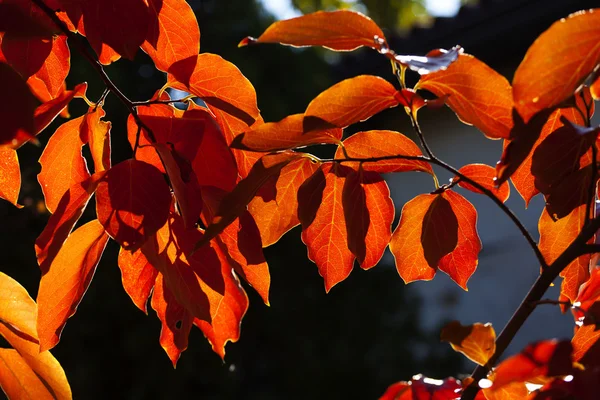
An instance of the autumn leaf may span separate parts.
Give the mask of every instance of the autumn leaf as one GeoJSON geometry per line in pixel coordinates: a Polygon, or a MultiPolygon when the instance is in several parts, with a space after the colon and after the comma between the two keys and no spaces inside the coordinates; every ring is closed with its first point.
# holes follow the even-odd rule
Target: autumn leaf
{"type": "MultiPolygon", "coordinates": [[[[433,171],[429,163],[416,159],[422,157],[422,153],[418,146],[410,139],[399,132],[383,130],[373,130],[356,133],[343,141],[343,146],[346,152],[349,157],[363,159],[385,157],[390,157],[390,160],[380,160],[376,162],[366,162],[362,164],[362,168],[366,171],[382,173],[417,171],[427,172],[433,175],[433,171]],[[405,159],[400,156],[412,157],[414,159],[405,159]],[[398,158],[393,158],[394,156],[399,156],[398,158]]],[[[345,158],[344,153],[342,148],[337,148],[335,158],[345,158]]],[[[358,162],[343,163],[357,170],[358,162]]]]}
{"type": "Polygon", "coordinates": [[[305,112],[304,131],[318,130],[333,127],[344,128],[354,123],[363,121],[388,108],[397,106],[400,102],[396,97],[396,90],[392,84],[380,77],[368,75],[361,75],[338,83],[318,95],[308,106],[305,112]]]}
{"type": "Polygon", "coordinates": [[[184,0],[149,0],[148,5],[150,15],[147,33],[141,47],[152,59],[157,69],[166,72],[176,62],[198,54],[200,49],[200,32],[196,18],[190,5],[184,0]]]}
{"type": "Polygon", "coordinates": [[[9,144],[13,147],[18,147],[22,142],[27,140],[33,136],[34,132],[34,119],[35,101],[30,90],[18,73],[5,63],[0,62],[0,81],[6,93],[10,93],[10,96],[0,96],[0,118],[3,122],[0,131],[0,145],[5,144],[9,144]]]}
{"type": "Polygon", "coordinates": [[[319,144],[339,144],[342,136],[342,130],[338,128],[334,128],[305,132],[304,127],[304,114],[296,114],[287,117],[278,122],[261,124],[250,130],[244,132],[234,138],[231,144],[232,148],[262,152],[268,152],[291,149],[319,144]]]}
{"type": "Polygon", "coordinates": [[[16,206],[19,207],[17,203],[21,185],[21,177],[19,163],[16,151],[6,146],[0,146],[0,198],[4,199],[16,206]]]}
{"type": "Polygon", "coordinates": [[[567,341],[547,340],[528,345],[522,352],[503,361],[495,370],[495,376],[491,390],[496,391],[509,384],[515,382],[524,382],[532,380],[539,377],[549,377],[567,375],[572,371],[572,363],[571,359],[572,347],[571,343],[567,341]]]}
{"type": "Polygon", "coordinates": [[[59,114],[68,118],[68,113],[65,115],[68,105],[73,98],[78,97],[85,98],[87,87],[87,83],[82,83],[75,86],[74,90],[65,90],[55,98],[38,106],[34,112],[34,131],[36,135],[43,131],[59,114]]]}
{"type": "Polygon", "coordinates": [[[463,354],[472,361],[480,365],[484,366],[495,352],[496,347],[495,343],[496,335],[494,330],[490,323],[486,324],[477,323],[472,325],[464,326],[457,321],[453,321],[446,325],[441,332],[441,341],[449,342],[454,350],[463,354]]]}
{"type": "Polygon", "coordinates": [[[594,325],[598,326],[600,322],[600,317],[598,304],[600,304],[600,268],[594,268],[590,274],[590,278],[580,287],[578,295],[574,303],[573,312],[577,326],[590,325],[594,325]]]}
{"type": "Polygon", "coordinates": [[[477,267],[478,262],[477,258],[482,246],[476,230],[477,211],[466,199],[450,190],[446,190],[442,195],[432,194],[423,194],[406,203],[402,211],[401,219],[392,236],[390,244],[390,249],[395,258],[397,270],[406,284],[418,280],[432,280],[438,268],[449,275],[459,286],[466,290],[466,283],[477,267]]]}
{"type": "MultiPolygon", "coordinates": [[[[570,214],[565,217],[555,221],[545,208],[542,213],[538,225],[540,236],[538,247],[548,264],[554,262],[579,234],[585,222],[586,205],[582,205],[573,210],[570,214]]],[[[569,264],[559,275],[564,278],[561,288],[561,294],[573,303],[577,297],[580,285],[589,279],[589,255],[584,255],[579,257],[569,264]]]]}
{"type": "Polygon", "coordinates": [[[513,104],[511,86],[504,77],[473,56],[462,53],[455,62],[449,65],[447,69],[423,76],[414,89],[425,89],[440,97],[447,96],[446,103],[457,115],[462,122],[473,125],[483,132],[485,136],[491,139],[508,138],[512,127],[512,112],[513,104]]]}
{"type": "Polygon", "coordinates": [[[104,232],[104,228],[97,220],[93,220],[74,231],[69,237],[54,260],[51,267],[42,277],[37,299],[38,305],[37,330],[40,338],[40,350],[44,351],[53,348],[58,342],[62,331],[68,318],[74,315],[77,308],[90,283],[101,256],[108,241],[108,235],[104,232]]]}
{"type": "Polygon", "coordinates": [[[586,325],[578,328],[577,329],[572,339],[573,353],[573,361],[581,363],[584,365],[598,365],[598,355],[600,355],[600,329],[596,329],[595,325],[586,325]]]}
{"type": "Polygon", "coordinates": [[[289,152],[287,153],[277,153],[262,157],[259,161],[252,169],[247,177],[239,182],[235,188],[226,196],[224,197],[205,232],[202,240],[197,243],[194,248],[197,249],[203,246],[220,233],[240,215],[245,211],[248,204],[253,199],[257,192],[270,178],[279,174],[281,169],[293,161],[303,157],[303,154],[289,152]]]}
{"type": "Polygon", "coordinates": [[[528,50],[523,60],[517,69],[513,81],[513,87],[515,107],[526,122],[535,114],[544,109],[556,106],[571,96],[600,62],[600,15],[597,10],[590,10],[575,13],[554,23],[550,28],[540,35],[528,50]]]}
{"type": "Polygon", "coordinates": [[[548,213],[555,218],[559,219],[565,217],[578,207],[587,203],[590,198],[590,188],[593,171],[591,165],[564,177],[564,179],[552,186],[548,191],[546,198],[546,208],[548,213]]]}
{"type": "Polygon", "coordinates": [[[140,310],[147,314],[147,301],[155,284],[158,272],[156,268],[151,265],[140,249],[133,252],[121,248],[118,257],[118,263],[121,273],[123,287],[134,303],[140,310]]]}
{"type": "Polygon", "coordinates": [[[339,10],[329,12],[321,11],[282,21],[276,22],[269,26],[265,32],[256,39],[248,37],[241,41],[239,47],[255,43],[280,43],[297,47],[308,46],[322,46],[335,51],[350,51],[362,46],[371,47],[378,50],[383,46],[387,47],[384,34],[375,22],[361,13],[349,10],[339,10]],[[383,39],[383,43],[376,42],[375,38],[383,39]]]}
{"type": "MultiPolygon", "coordinates": [[[[473,180],[492,192],[500,201],[504,202],[508,199],[510,192],[510,187],[506,182],[497,187],[494,182],[495,174],[495,170],[493,167],[483,164],[470,164],[460,168],[458,172],[473,180]]],[[[455,183],[457,180],[459,186],[476,193],[482,193],[481,191],[459,177],[458,176],[454,178],[455,183]]]]}
{"type": "Polygon", "coordinates": [[[177,62],[169,68],[167,80],[170,87],[189,92],[199,97],[208,104],[215,107],[244,122],[250,127],[259,116],[259,112],[254,87],[235,65],[214,54],[204,53],[177,62]]]}
{"type": "Polygon", "coordinates": [[[100,121],[106,114],[101,105],[89,110],[81,124],[82,136],[87,137],[94,165],[94,172],[99,172],[108,170],[111,166],[110,149],[110,135],[111,123],[108,121],[100,121]]]}
{"type": "Polygon", "coordinates": [[[408,66],[411,70],[415,71],[421,75],[425,75],[442,70],[446,70],[452,63],[454,63],[463,52],[462,46],[454,46],[451,50],[440,49],[436,49],[429,52],[424,56],[402,55],[398,55],[394,56],[394,60],[405,66],[408,66]]]}
{"type": "Polygon", "coordinates": [[[159,170],[151,165],[141,161],[130,159],[117,164],[108,171],[98,186],[96,192],[96,211],[99,221],[105,228],[107,233],[125,249],[132,250],[139,248],[144,241],[162,227],[167,219],[171,200],[170,190],[159,170]]]}
{"type": "Polygon", "coordinates": [[[0,349],[0,356],[3,362],[0,363],[0,385],[7,395],[15,394],[17,399],[22,393],[33,394],[35,398],[72,399],[71,390],[63,369],[50,352],[40,352],[35,325],[37,306],[23,287],[11,278],[0,272],[0,334],[14,348],[13,352],[6,349],[0,349]]]}
{"type": "Polygon", "coordinates": [[[392,384],[388,387],[383,395],[378,400],[413,400],[413,395],[412,388],[409,382],[401,382],[403,381],[392,384]]]}
{"type": "Polygon", "coordinates": [[[87,134],[81,132],[80,127],[85,117],[80,117],[63,123],[50,138],[39,160],[42,167],[38,177],[44,196],[47,209],[51,212],[55,211],[63,195],[73,186],[84,181],[90,177],[86,162],[82,154],[82,146],[88,142],[87,134]]]}
{"type": "Polygon", "coordinates": [[[297,214],[298,203],[297,194],[300,186],[319,168],[318,164],[308,158],[302,158],[291,162],[282,168],[277,179],[271,179],[266,182],[255,197],[248,205],[248,210],[252,215],[260,231],[263,246],[267,247],[275,243],[288,231],[300,223],[297,214]],[[276,195],[268,197],[259,195],[262,191],[274,193],[276,195]]]}

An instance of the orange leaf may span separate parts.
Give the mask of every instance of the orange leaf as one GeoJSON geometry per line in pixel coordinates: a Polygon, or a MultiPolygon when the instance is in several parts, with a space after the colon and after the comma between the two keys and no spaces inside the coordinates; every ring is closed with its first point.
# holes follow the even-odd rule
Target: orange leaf
{"type": "Polygon", "coordinates": [[[128,251],[121,248],[118,257],[118,263],[121,273],[123,287],[134,303],[140,310],[147,314],[147,301],[154,286],[157,278],[158,271],[149,262],[140,249],[133,252],[128,251]]]}
{"type": "Polygon", "coordinates": [[[73,90],[65,90],[55,98],[38,106],[34,112],[34,124],[35,128],[34,131],[36,135],[43,131],[59,114],[66,112],[66,108],[72,99],[76,97],[80,97],[84,98],[87,88],[87,83],[78,84],[73,90]]]}
{"type": "Polygon", "coordinates": [[[478,262],[477,257],[482,246],[476,230],[476,223],[477,215],[473,206],[464,198],[451,190],[447,190],[442,195],[427,194],[419,195],[404,206],[399,224],[393,234],[390,244],[390,248],[395,258],[397,270],[404,281],[408,283],[417,280],[431,280],[435,275],[437,268],[448,274],[459,286],[466,290],[466,283],[475,270],[478,262]]]}
{"type": "Polygon", "coordinates": [[[350,172],[346,177],[342,192],[342,202],[347,231],[348,248],[352,252],[363,269],[370,269],[378,263],[390,241],[392,232],[391,227],[394,217],[394,207],[387,184],[378,173],[359,170],[358,172],[350,172]]]}
{"type": "Polygon", "coordinates": [[[596,100],[600,100],[600,74],[598,74],[590,87],[591,94],[593,99],[596,100]]]}
{"type": "Polygon", "coordinates": [[[387,388],[385,393],[378,400],[414,400],[413,395],[412,388],[409,382],[398,382],[391,385],[387,388]]]}
{"type": "Polygon", "coordinates": [[[106,114],[101,105],[90,109],[81,124],[82,135],[88,138],[92,157],[94,164],[94,172],[106,171],[111,168],[110,149],[110,135],[111,123],[108,121],[100,121],[106,114]]]}
{"type": "Polygon", "coordinates": [[[188,345],[188,336],[191,330],[193,322],[193,316],[177,302],[171,291],[164,282],[162,274],[158,274],[157,278],[152,283],[154,290],[152,296],[151,304],[161,322],[162,326],[159,340],[161,345],[169,357],[174,368],[182,352],[186,350],[188,345]]]}
{"type": "Polygon", "coordinates": [[[195,249],[198,249],[220,233],[239,216],[246,211],[247,206],[254,197],[259,189],[271,178],[279,174],[281,169],[293,161],[303,157],[302,154],[290,152],[271,154],[262,157],[254,166],[247,177],[239,182],[237,186],[229,193],[224,197],[219,206],[204,234],[201,241],[196,244],[195,249]]]}
{"type": "Polygon", "coordinates": [[[446,325],[441,332],[441,341],[449,342],[454,350],[463,354],[472,361],[483,366],[487,363],[490,357],[494,354],[496,347],[495,343],[496,335],[494,330],[490,323],[484,324],[478,323],[471,325],[463,326],[457,321],[453,321],[446,325]]]}
{"type": "Polygon", "coordinates": [[[99,222],[105,227],[107,233],[123,247],[128,250],[134,250],[140,247],[144,241],[162,227],[167,219],[171,200],[170,190],[159,170],[151,165],[141,161],[130,159],[116,165],[109,170],[99,184],[96,193],[96,210],[99,222]]]}
{"type": "MultiPolygon", "coordinates": [[[[508,198],[510,193],[510,188],[507,182],[504,183],[497,188],[494,181],[495,175],[495,170],[493,167],[483,164],[469,164],[459,169],[459,172],[483,186],[487,189],[493,192],[496,197],[504,203],[508,198]]],[[[458,181],[458,185],[476,193],[482,193],[482,192],[468,183],[462,180],[458,176],[453,179],[458,181]]]]}
{"type": "Polygon", "coordinates": [[[0,386],[9,399],[46,399],[51,400],[55,399],[51,391],[45,386],[43,381],[38,377],[16,350],[10,349],[0,348],[0,386]]]}
{"type": "Polygon", "coordinates": [[[361,13],[349,10],[339,10],[330,12],[320,11],[295,18],[274,23],[257,39],[249,37],[241,41],[239,47],[254,43],[279,43],[298,47],[307,46],[323,46],[329,49],[339,51],[350,51],[362,46],[370,47],[377,49],[386,46],[384,34],[376,23],[361,13]],[[375,38],[383,39],[384,43],[378,43],[375,38]]]}
{"type": "Polygon", "coordinates": [[[482,389],[481,392],[484,396],[482,400],[529,400],[534,397],[529,397],[529,390],[524,382],[515,382],[513,383],[507,384],[496,390],[492,388],[482,389]]]}
{"type": "Polygon", "coordinates": [[[581,286],[576,300],[574,303],[574,308],[572,309],[577,326],[591,325],[590,324],[598,326],[600,322],[600,318],[598,318],[598,304],[600,304],[600,268],[594,268],[590,274],[590,278],[581,286]]]}
{"type": "Polygon", "coordinates": [[[80,117],[68,121],[61,125],[49,140],[39,160],[42,167],[38,177],[45,199],[47,209],[51,212],[55,211],[63,195],[75,184],[83,182],[90,177],[86,162],[82,154],[82,146],[89,141],[86,134],[79,129],[85,117],[80,117]]]}
{"type": "Polygon", "coordinates": [[[291,162],[282,168],[277,180],[272,179],[267,181],[256,197],[248,204],[248,208],[260,230],[263,246],[267,247],[275,243],[288,231],[300,223],[297,214],[298,203],[297,194],[299,188],[320,166],[308,158],[302,158],[291,162]],[[261,196],[261,191],[275,193],[275,196],[261,196]]]}
{"type": "Polygon", "coordinates": [[[367,75],[361,75],[338,83],[318,95],[308,106],[305,112],[304,131],[336,127],[343,128],[359,121],[363,121],[388,108],[397,106],[399,102],[396,96],[396,90],[392,84],[380,77],[367,75]]]}
{"type": "Polygon", "coordinates": [[[0,198],[4,199],[16,206],[19,207],[17,203],[21,185],[21,177],[19,163],[16,151],[6,146],[0,146],[0,198]]]}
{"type": "Polygon", "coordinates": [[[220,109],[250,126],[259,116],[259,112],[254,87],[235,65],[214,54],[204,53],[180,61],[174,64],[169,68],[167,80],[170,87],[189,92],[201,98],[208,104],[220,109]]]}
{"type": "Polygon", "coordinates": [[[572,347],[570,341],[547,340],[528,345],[522,352],[503,361],[495,370],[495,376],[491,390],[496,391],[509,384],[515,382],[525,382],[540,377],[548,377],[564,375],[568,375],[572,370],[572,363],[571,359],[572,347]]]}
{"type": "MultiPolygon", "coordinates": [[[[37,310],[36,305],[24,288],[11,278],[0,272],[0,304],[7,306],[6,310],[0,306],[0,333],[17,352],[21,359],[36,375],[54,399],[72,399],[71,390],[63,369],[50,352],[40,352],[35,325],[37,310]]],[[[36,394],[45,394],[41,387],[27,386],[26,390],[35,390],[36,394]]],[[[0,380],[5,390],[4,372],[0,369],[0,380]]],[[[27,377],[31,375],[26,372],[27,376],[19,375],[17,379],[24,379],[31,382],[27,377]]],[[[24,370],[20,361],[18,366],[14,367],[24,370]]]]}
{"type": "Polygon", "coordinates": [[[572,340],[573,352],[573,361],[581,363],[585,365],[598,363],[598,355],[600,355],[600,329],[596,329],[594,325],[585,325],[587,326],[582,326],[577,329],[572,340]]]}
{"type": "Polygon", "coordinates": [[[482,62],[471,55],[461,54],[455,62],[450,65],[447,69],[423,76],[415,88],[429,90],[439,97],[449,96],[446,100],[446,104],[454,111],[462,122],[473,125],[483,132],[485,136],[491,139],[508,138],[512,125],[512,116],[511,111],[513,106],[512,93],[509,82],[501,75],[482,62]]]}
{"type": "MultiPolygon", "coordinates": [[[[538,138],[537,137],[530,150],[518,167],[511,176],[511,180],[515,186],[516,189],[524,199],[527,207],[532,197],[540,192],[536,187],[535,182],[535,178],[532,172],[533,155],[538,147],[543,143],[548,136],[564,125],[561,121],[562,116],[573,122],[580,125],[584,124],[583,118],[575,107],[569,107],[556,110],[549,115],[548,119],[544,123],[538,138]]],[[[583,102],[581,98],[577,95],[577,106],[582,108],[583,102]]],[[[509,142],[505,141],[504,146],[505,150],[509,142]]]]}
{"type": "Polygon", "coordinates": [[[104,232],[104,228],[96,219],[73,231],[57,255],[48,271],[42,276],[37,298],[38,306],[37,329],[40,340],[40,350],[45,351],[55,346],[58,342],[62,331],[68,319],[75,314],[77,308],[91,281],[101,256],[108,241],[108,235],[104,232]]]}
{"type": "Polygon", "coordinates": [[[176,62],[197,55],[200,49],[200,32],[196,18],[190,5],[184,0],[148,0],[150,17],[145,42],[140,46],[152,59],[157,69],[165,72],[176,62]]]}
{"type": "Polygon", "coordinates": [[[4,96],[0,97],[0,119],[2,123],[0,130],[0,145],[5,144],[9,144],[13,147],[18,147],[20,143],[27,140],[33,136],[34,132],[34,118],[35,100],[26,84],[17,73],[11,67],[4,63],[0,62],[0,79],[3,89],[11,96],[4,96]]]}
{"type": "Polygon", "coordinates": [[[261,124],[252,129],[242,133],[234,138],[231,144],[232,148],[262,152],[267,152],[292,149],[317,144],[339,144],[342,136],[342,129],[336,128],[304,132],[304,114],[296,114],[287,117],[278,122],[261,124]]]}
{"type": "MultiPolygon", "coordinates": [[[[542,213],[538,225],[540,237],[538,246],[546,261],[549,264],[555,261],[577,236],[581,230],[585,222],[586,204],[578,207],[565,217],[558,220],[554,221],[546,208],[542,213]]],[[[561,295],[566,296],[572,303],[576,299],[581,285],[589,279],[589,265],[590,255],[582,255],[572,262],[561,272],[560,276],[564,278],[561,289],[561,295]]]]}
{"type": "Polygon", "coordinates": [[[555,22],[550,28],[540,35],[529,49],[514,75],[513,87],[515,106],[525,121],[541,110],[555,106],[570,97],[600,62],[600,14],[597,9],[571,14],[568,18],[555,22]]]}
{"type": "Polygon", "coordinates": [[[146,38],[151,20],[147,3],[143,0],[105,0],[101,2],[93,0],[84,0],[81,5],[83,13],[83,21],[85,28],[85,34],[90,44],[97,54],[100,62],[105,65],[117,60],[122,56],[133,61],[135,54],[146,38]]]}
{"type": "MultiPolygon", "coordinates": [[[[358,132],[343,141],[343,145],[349,157],[365,159],[367,158],[390,157],[399,155],[413,157],[418,157],[423,155],[418,146],[410,139],[399,132],[383,130],[371,130],[373,131],[358,132]]],[[[366,171],[371,171],[381,173],[416,171],[421,171],[433,174],[433,171],[429,163],[419,160],[410,160],[399,158],[387,160],[380,160],[376,162],[369,162],[363,163],[362,168],[366,171]]],[[[342,148],[338,148],[335,155],[336,158],[345,158],[342,148]]],[[[354,162],[348,162],[343,165],[349,165],[356,169],[358,168],[358,163],[354,162]]]]}
{"type": "Polygon", "coordinates": [[[67,37],[63,35],[59,35],[52,38],[52,48],[50,53],[39,70],[38,70],[26,80],[33,93],[42,101],[46,102],[56,98],[65,90],[65,81],[70,69],[70,52],[67,43],[67,37]]]}
{"type": "Polygon", "coordinates": [[[47,272],[56,256],[79,219],[96,188],[99,181],[103,176],[103,173],[98,173],[83,182],[75,184],[66,191],[60,200],[54,212],[51,216],[46,226],[40,235],[36,240],[35,247],[38,263],[43,275],[47,272]]]}

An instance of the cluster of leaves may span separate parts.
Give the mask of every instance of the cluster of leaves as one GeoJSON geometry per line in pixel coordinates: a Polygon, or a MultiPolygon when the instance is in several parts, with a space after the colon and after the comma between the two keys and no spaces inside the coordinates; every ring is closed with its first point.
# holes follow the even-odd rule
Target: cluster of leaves
{"type": "MultiPolygon", "coordinates": [[[[183,0],[74,1],[70,0],[5,0],[0,2],[0,80],[12,96],[0,99],[0,117],[4,123],[0,131],[0,196],[18,206],[20,179],[16,149],[39,134],[58,116],[68,117],[67,106],[75,98],[82,98],[90,105],[87,114],[67,120],[52,134],[42,154],[39,179],[51,218],[34,246],[42,275],[36,305],[24,294],[5,296],[29,304],[25,322],[12,313],[0,313],[0,328],[27,333],[28,351],[2,331],[16,351],[12,370],[21,383],[29,377],[19,372],[29,367],[53,396],[62,386],[37,370],[27,354],[33,347],[47,357],[86,291],[109,239],[121,245],[118,261],[124,288],[138,308],[146,313],[148,300],[162,322],[160,342],[174,365],[188,345],[188,335],[194,325],[202,331],[217,354],[224,358],[226,342],[239,340],[241,321],[249,305],[241,280],[247,281],[268,305],[270,276],[262,248],[278,241],[292,227],[302,224],[302,238],[328,290],[349,276],[356,260],[363,270],[376,266],[389,244],[403,282],[432,279],[439,268],[464,289],[477,266],[481,244],[476,231],[476,208],[453,189],[457,186],[488,196],[516,222],[536,253],[543,269],[540,297],[556,275],[564,277],[559,304],[573,306],[580,324],[572,342],[539,342],[489,372],[506,346],[489,326],[452,324],[441,337],[481,366],[470,380],[441,382],[419,377],[392,386],[383,398],[453,399],[490,381],[492,387],[478,393],[489,400],[530,394],[524,382],[542,382],[546,385],[532,398],[557,398],[582,393],[587,397],[600,372],[596,357],[598,284],[594,236],[600,225],[593,206],[598,178],[596,140],[599,129],[589,126],[600,83],[590,78],[591,87],[582,86],[600,65],[600,12],[588,11],[556,23],[533,44],[512,83],[460,48],[434,50],[424,57],[399,55],[390,49],[382,31],[369,17],[350,11],[320,12],[273,24],[258,39],[246,38],[239,45],[274,42],[296,46],[316,45],[342,52],[366,45],[390,60],[399,88],[380,77],[364,75],[342,81],[317,96],[303,112],[274,123],[262,121],[253,86],[234,65],[214,54],[200,53],[200,30],[190,6],[183,0]],[[474,125],[490,139],[504,139],[504,151],[498,167],[472,163],[457,170],[435,157],[418,126],[418,110],[446,103],[463,122],[474,125]],[[117,89],[102,67],[122,58],[133,58],[139,48],[148,54],[158,70],[166,72],[166,85],[146,102],[132,102],[117,89]],[[398,225],[391,231],[395,213],[388,186],[380,174],[421,170],[433,178],[433,192],[419,195],[404,205],[398,225]],[[403,106],[421,142],[421,147],[399,132],[375,130],[357,133],[343,140],[343,129],[391,107],[403,106]],[[509,195],[509,178],[526,201],[541,192],[548,203],[540,220],[540,243],[536,243],[504,204],[509,195]],[[104,102],[112,93],[128,110],[127,133],[134,157],[111,165],[111,123],[105,119],[104,102]],[[82,53],[106,84],[106,91],[96,103],[86,98],[86,83],[66,89],[70,50],[68,44],[82,53]],[[337,145],[333,159],[322,159],[301,150],[308,145],[337,145]],[[92,195],[96,195],[96,219],[77,225],[92,195]],[[456,178],[440,187],[431,164],[450,170],[456,178]],[[406,88],[404,77],[408,68],[423,76],[414,88],[406,88]],[[190,93],[185,99],[170,99],[166,87],[190,93]],[[428,90],[438,99],[425,101],[416,90],[428,90]],[[89,167],[81,151],[86,145],[92,157],[89,167]],[[96,55],[81,41],[84,36],[96,55]],[[185,109],[173,106],[183,100],[185,109]]],[[[18,385],[0,380],[9,396],[18,397],[18,385]]],[[[7,277],[1,276],[6,285],[17,285],[7,277]]]]}

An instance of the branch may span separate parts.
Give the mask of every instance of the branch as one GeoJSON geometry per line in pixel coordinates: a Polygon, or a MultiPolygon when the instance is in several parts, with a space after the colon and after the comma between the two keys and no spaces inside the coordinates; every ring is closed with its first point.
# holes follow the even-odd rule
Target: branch
{"type": "Polygon", "coordinates": [[[60,19],[56,14],[54,10],[47,5],[41,0],[33,0],[33,3],[37,5],[57,26],[68,38],[78,51],[92,66],[100,76],[109,91],[113,93],[125,106],[132,115],[136,123],[147,132],[149,138],[152,142],[156,142],[155,135],[144,123],[139,116],[134,103],[129,100],[118,88],[112,81],[105,71],[102,65],[98,62],[94,56],[84,44],[77,35],[70,31],[66,25],[60,19]]]}

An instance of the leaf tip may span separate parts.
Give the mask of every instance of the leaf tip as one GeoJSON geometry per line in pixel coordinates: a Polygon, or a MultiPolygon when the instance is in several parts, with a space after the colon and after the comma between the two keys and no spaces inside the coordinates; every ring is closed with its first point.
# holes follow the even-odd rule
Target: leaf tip
{"type": "Polygon", "coordinates": [[[238,44],[238,48],[244,47],[248,45],[254,44],[258,41],[256,38],[249,36],[247,36],[247,37],[241,40],[238,44]]]}

